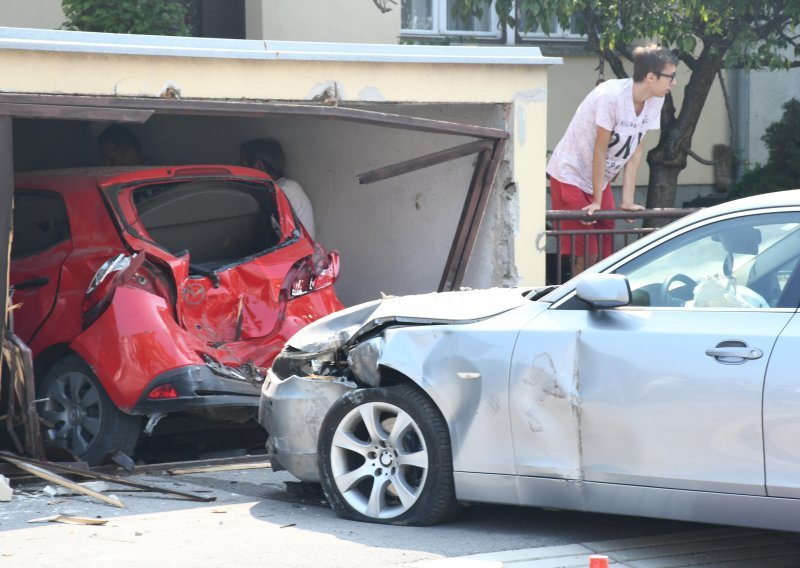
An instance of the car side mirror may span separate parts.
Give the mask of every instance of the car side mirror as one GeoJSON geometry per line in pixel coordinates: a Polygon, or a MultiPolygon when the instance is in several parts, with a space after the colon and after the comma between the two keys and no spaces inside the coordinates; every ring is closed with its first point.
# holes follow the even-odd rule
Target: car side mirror
{"type": "Polygon", "coordinates": [[[625,276],[616,274],[592,273],[580,275],[576,282],[576,296],[589,304],[594,308],[613,308],[628,305],[633,301],[629,282],[625,276]]]}

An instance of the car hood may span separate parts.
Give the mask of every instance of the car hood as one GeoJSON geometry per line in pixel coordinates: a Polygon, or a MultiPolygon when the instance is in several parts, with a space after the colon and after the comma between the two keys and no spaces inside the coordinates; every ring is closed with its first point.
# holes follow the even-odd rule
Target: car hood
{"type": "Polygon", "coordinates": [[[533,288],[491,288],[493,289],[434,293],[386,298],[354,306],[327,316],[303,328],[288,341],[287,345],[295,349],[308,352],[315,352],[340,347],[378,328],[394,325],[434,325],[470,323],[499,314],[529,302],[525,297],[533,288]]]}

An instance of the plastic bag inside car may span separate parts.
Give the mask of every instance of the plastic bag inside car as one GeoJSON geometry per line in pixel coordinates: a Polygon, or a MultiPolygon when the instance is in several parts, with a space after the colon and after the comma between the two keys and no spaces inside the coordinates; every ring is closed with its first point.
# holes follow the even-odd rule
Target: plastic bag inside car
{"type": "Polygon", "coordinates": [[[687,306],[692,305],[696,307],[728,307],[751,308],[769,308],[768,304],[762,296],[748,287],[735,284],[735,279],[727,277],[721,274],[715,274],[700,280],[694,290],[694,302],[687,302],[687,306]]]}

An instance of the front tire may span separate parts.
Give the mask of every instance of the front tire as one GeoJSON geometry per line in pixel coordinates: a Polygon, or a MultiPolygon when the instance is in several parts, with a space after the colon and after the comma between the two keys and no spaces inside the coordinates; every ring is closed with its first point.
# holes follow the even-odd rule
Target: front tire
{"type": "Polygon", "coordinates": [[[141,428],[141,418],[123,413],[116,407],[105,392],[90,366],[77,355],[70,355],[60,360],[47,371],[38,387],[37,397],[45,400],[39,414],[48,424],[43,430],[45,445],[67,450],[77,458],[93,466],[101,464],[109,453],[117,450],[130,455],[136,444],[141,428]]]}
{"type": "Polygon", "coordinates": [[[331,406],[322,424],[318,447],[318,454],[322,487],[333,510],[341,517],[361,521],[385,524],[426,526],[449,520],[460,510],[455,497],[450,439],[447,424],[436,406],[422,391],[412,385],[399,385],[394,387],[355,390],[345,395],[331,406]]]}

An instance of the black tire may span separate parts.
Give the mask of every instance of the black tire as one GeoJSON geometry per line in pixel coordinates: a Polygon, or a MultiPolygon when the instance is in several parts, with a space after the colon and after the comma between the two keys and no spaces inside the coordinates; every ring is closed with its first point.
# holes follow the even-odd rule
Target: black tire
{"type": "Polygon", "coordinates": [[[384,524],[425,526],[440,523],[452,518],[461,509],[455,497],[451,444],[447,424],[438,409],[427,395],[412,385],[405,384],[392,387],[356,390],[348,393],[333,404],[323,420],[318,445],[319,468],[323,490],[332,508],[341,518],[384,524]],[[393,434],[400,416],[402,429],[393,434]],[[364,416],[372,423],[367,427],[364,416]]]}
{"type": "Polygon", "coordinates": [[[47,372],[37,386],[37,398],[45,399],[38,407],[39,415],[46,421],[43,430],[45,444],[51,447],[67,450],[77,458],[91,465],[100,465],[109,453],[117,450],[129,455],[133,452],[141,430],[141,418],[123,413],[115,406],[106,393],[89,365],[76,355],[69,355],[55,363],[47,372]]]}

